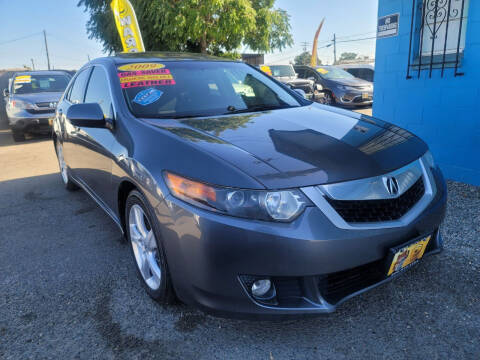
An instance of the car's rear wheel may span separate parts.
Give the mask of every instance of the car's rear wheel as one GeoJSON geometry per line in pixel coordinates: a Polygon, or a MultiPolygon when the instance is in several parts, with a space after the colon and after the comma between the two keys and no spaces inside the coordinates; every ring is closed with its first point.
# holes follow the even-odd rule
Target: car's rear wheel
{"type": "Polygon", "coordinates": [[[127,236],[131,245],[132,254],[138,271],[139,276],[147,292],[154,300],[165,304],[174,302],[175,297],[164,252],[160,241],[158,225],[146,200],[140,192],[133,190],[129,195],[126,202],[125,213],[127,236]]]}
{"type": "Polygon", "coordinates": [[[55,146],[61,177],[66,189],[72,191],[77,190],[78,186],[70,179],[68,166],[66,164],[63,153],[63,146],[57,139],[55,142],[55,146]]]}
{"type": "Polygon", "coordinates": [[[14,142],[21,142],[25,141],[25,136],[24,132],[16,130],[12,130],[12,135],[14,142]]]}

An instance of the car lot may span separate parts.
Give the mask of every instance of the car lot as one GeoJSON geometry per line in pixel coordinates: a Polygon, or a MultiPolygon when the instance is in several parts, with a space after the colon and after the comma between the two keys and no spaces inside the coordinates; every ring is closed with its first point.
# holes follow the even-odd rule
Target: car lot
{"type": "Polygon", "coordinates": [[[302,318],[279,322],[259,322],[222,319],[209,316],[181,304],[165,308],[156,304],[145,294],[138,281],[127,244],[122,242],[119,232],[113,223],[86,194],[81,191],[70,193],[63,189],[51,140],[37,137],[20,144],[14,144],[6,124],[4,111],[0,111],[0,358],[108,358],[261,359],[426,358],[479,358],[480,350],[480,189],[457,183],[449,183],[450,196],[448,213],[444,227],[445,251],[441,254],[427,259],[399,279],[346,303],[334,314],[312,318],[302,318]]]}

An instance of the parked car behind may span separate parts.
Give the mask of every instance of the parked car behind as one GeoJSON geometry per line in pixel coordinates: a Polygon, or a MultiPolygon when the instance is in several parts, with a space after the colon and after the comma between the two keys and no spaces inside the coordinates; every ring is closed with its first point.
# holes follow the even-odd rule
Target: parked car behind
{"type": "Polygon", "coordinates": [[[340,64],[342,65],[337,65],[337,67],[341,68],[356,77],[373,83],[374,79],[374,66],[371,64],[340,64]]]}
{"type": "MultiPolygon", "coordinates": [[[[196,54],[147,53],[121,54],[92,61],[78,71],[58,105],[53,138],[64,185],[70,190],[81,187],[104,209],[126,236],[139,277],[149,295],[159,302],[166,303],[177,297],[184,302],[216,314],[241,316],[273,316],[332,312],[346,299],[400,276],[424,256],[439,252],[442,248],[440,225],[444,217],[446,202],[445,182],[425,143],[407,131],[374,118],[308,101],[269,76],[244,63],[196,54]]],[[[415,288],[430,286],[416,283],[415,288]]]]}
{"type": "Polygon", "coordinates": [[[50,132],[53,119],[57,103],[68,84],[71,77],[68,73],[61,71],[30,71],[14,73],[12,79],[9,83],[9,87],[3,91],[6,102],[6,110],[14,141],[21,141],[25,140],[25,133],[33,132],[40,133],[50,132]]]}
{"type": "Polygon", "coordinates": [[[311,80],[323,86],[325,96],[324,103],[330,105],[338,104],[343,106],[350,107],[360,106],[372,104],[373,100],[373,84],[364,80],[355,77],[349,73],[335,66],[319,66],[315,68],[304,65],[296,65],[294,68],[300,78],[311,80]]]}
{"type": "Polygon", "coordinates": [[[308,97],[312,96],[316,90],[314,81],[305,79],[299,79],[292,65],[261,65],[260,69],[269,75],[273,76],[277,80],[287,85],[293,89],[299,89],[303,90],[308,97]]]}

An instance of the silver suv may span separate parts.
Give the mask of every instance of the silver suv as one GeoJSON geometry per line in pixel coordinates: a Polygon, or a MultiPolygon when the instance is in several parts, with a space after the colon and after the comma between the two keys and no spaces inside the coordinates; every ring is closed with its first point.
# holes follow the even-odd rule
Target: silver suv
{"type": "Polygon", "coordinates": [[[13,139],[17,142],[25,140],[25,133],[35,132],[39,132],[43,133],[51,131],[52,121],[55,115],[55,109],[60,98],[71,78],[69,74],[63,71],[28,71],[28,72],[16,72],[10,80],[8,89],[3,90],[6,102],[6,110],[9,124],[12,130],[13,139]]]}

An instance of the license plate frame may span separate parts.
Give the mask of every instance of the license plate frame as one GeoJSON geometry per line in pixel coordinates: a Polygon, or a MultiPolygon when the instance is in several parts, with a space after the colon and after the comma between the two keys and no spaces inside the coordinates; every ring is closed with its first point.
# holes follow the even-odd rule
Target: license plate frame
{"type": "Polygon", "coordinates": [[[415,265],[423,258],[425,251],[433,236],[431,233],[430,235],[418,237],[408,242],[392,248],[390,249],[386,264],[387,264],[387,277],[400,273],[415,265]]]}

